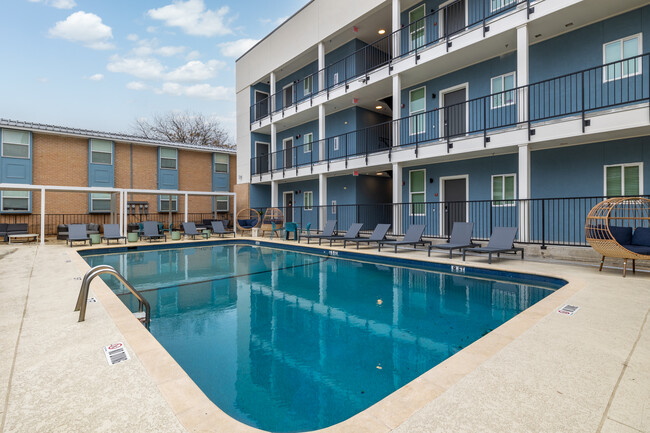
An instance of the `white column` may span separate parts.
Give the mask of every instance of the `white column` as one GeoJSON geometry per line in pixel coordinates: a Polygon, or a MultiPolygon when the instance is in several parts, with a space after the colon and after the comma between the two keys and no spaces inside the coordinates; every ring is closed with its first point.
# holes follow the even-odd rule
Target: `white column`
{"type": "Polygon", "coordinates": [[[393,220],[392,229],[393,233],[400,233],[402,230],[402,207],[401,203],[403,203],[402,184],[402,167],[397,163],[393,163],[392,172],[392,181],[393,205],[393,220]]]}
{"type": "MultiPolygon", "coordinates": [[[[269,152],[269,158],[268,165],[270,170],[277,168],[278,163],[277,158],[273,156],[273,153],[281,150],[277,146],[277,128],[274,122],[271,125],[271,142],[269,152]]],[[[283,156],[281,159],[283,164],[286,159],[283,154],[283,156]]]]}
{"type": "MultiPolygon", "coordinates": [[[[517,60],[516,83],[517,87],[527,86],[529,83],[529,41],[527,25],[522,26],[517,28],[517,60]]],[[[528,120],[527,94],[528,88],[519,91],[518,101],[519,121],[523,122],[528,120]]]]}
{"type": "Polygon", "coordinates": [[[41,188],[41,204],[40,225],[40,245],[42,246],[44,245],[45,231],[45,188],[41,188]]]}
{"type": "Polygon", "coordinates": [[[326,156],[326,148],[327,144],[324,140],[326,137],[326,123],[325,108],[323,104],[318,106],[319,112],[319,137],[318,135],[319,143],[319,161],[323,161],[326,156]]]}
{"type": "Polygon", "coordinates": [[[123,216],[124,212],[124,208],[123,191],[119,191],[118,195],[119,197],[119,231],[121,236],[124,236],[124,218],[123,216]]]}
{"type": "MultiPolygon", "coordinates": [[[[188,199],[189,197],[187,193],[185,194],[184,207],[184,221],[187,222],[188,222],[188,199]]],[[[171,202],[170,205],[171,207],[171,202]]]]}
{"type": "Polygon", "coordinates": [[[269,82],[270,86],[270,94],[273,95],[275,94],[276,90],[276,77],[275,72],[271,72],[270,74],[270,78],[269,82]]]}
{"type": "Polygon", "coordinates": [[[269,108],[269,113],[271,121],[273,121],[273,117],[272,115],[274,110],[276,106],[275,103],[276,83],[276,77],[275,72],[271,72],[270,74],[269,81],[270,88],[269,103],[270,101],[269,108]]]}
{"type": "Polygon", "coordinates": [[[271,207],[278,207],[278,200],[279,202],[278,193],[278,182],[276,181],[272,181],[271,184],[271,207]]]}
{"type": "Polygon", "coordinates": [[[318,81],[319,91],[324,90],[325,86],[325,74],[324,70],[325,66],[325,54],[324,43],[320,42],[318,45],[318,72],[319,70],[318,81]]]}
{"type": "Polygon", "coordinates": [[[328,214],[326,207],[328,203],[327,198],[327,177],[323,174],[319,174],[319,204],[320,220],[319,229],[323,230],[327,220],[328,214]]]}
{"type": "MultiPolygon", "coordinates": [[[[233,198],[233,230],[235,234],[235,237],[237,234],[237,223],[236,219],[237,217],[237,197],[236,192],[233,198]]],[[[235,253],[235,258],[237,255],[235,251],[235,253]]]]}
{"type": "MultiPolygon", "coordinates": [[[[401,78],[398,74],[393,75],[392,88],[392,115],[394,121],[400,119],[401,115],[401,78]]],[[[400,134],[401,128],[398,122],[394,122],[393,125],[393,146],[400,146],[400,134]]]]}
{"type": "MultiPolygon", "coordinates": [[[[525,200],[530,199],[530,150],[527,144],[519,145],[518,152],[518,198],[521,200],[525,200]]],[[[519,209],[519,241],[526,241],[530,240],[530,202],[520,202],[519,209]]]]}
{"type": "Polygon", "coordinates": [[[392,16],[393,52],[393,57],[399,54],[401,50],[400,47],[400,40],[401,32],[396,33],[401,27],[401,4],[400,0],[392,0],[392,16]]]}

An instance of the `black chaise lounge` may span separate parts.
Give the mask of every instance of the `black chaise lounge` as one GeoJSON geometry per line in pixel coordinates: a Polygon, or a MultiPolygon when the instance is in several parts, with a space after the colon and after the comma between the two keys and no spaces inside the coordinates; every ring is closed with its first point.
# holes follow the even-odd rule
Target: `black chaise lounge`
{"type": "Polygon", "coordinates": [[[382,245],[394,246],[396,254],[397,250],[397,246],[412,245],[415,247],[418,245],[430,245],[431,241],[422,241],[422,235],[425,229],[425,225],[411,225],[407,231],[402,240],[384,240],[378,242],[378,251],[382,251],[381,250],[382,245]]]}
{"type": "Polygon", "coordinates": [[[344,245],[344,249],[349,241],[356,244],[358,250],[361,243],[366,243],[369,245],[372,243],[377,243],[381,241],[385,240],[386,235],[391,225],[389,224],[378,224],[373,231],[369,237],[360,237],[352,239],[343,239],[344,245]]]}
{"type": "Polygon", "coordinates": [[[211,221],[212,231],[212,235],[219,235],[222,237],[225,235],[233,235],[234,238],[235,236],[235,232],[233,231],[227,230],[225,229],[222,221],[211,221]]]}
{"type": "Polygon", "coordinates": [[[85,224],[68,224],[68,238],[65,243],[69,243],[70,247],[72,247],[74,242],[88,242],[92,247],[92,242],[87,232],[85,224]]]}
{"type": "Polygon", "coordinates": [[[121,239],[124,239],[124,243],[126,244],[126,237],[120,235],[119,230],[119,224],[103,224],[104,235],[102,237],[103,240],[104,238],[109,246],[111,240],[117,240],[118,245],[121,239]]]}
{"type": "Polygon", "coordinates": [[[142,223],[143,225],[143,232],[141,235],[142,238],[149,239],[151,243],[152,239],[163,239],[166,243],[166,235],[160,233],[159,227],[159,223],[155,221],[146,221],[142,223]]]}
{"type": "Polygon", "coordinates": [[[524,260],[524,249],[520,247],[514,247],[514,241],[518,229],[515,227],[495,227],[493,231],[487,246],[485,247],[463,248],[463,261],[465,260],[466,252],[484,253],[488,253],[488,263],[491,264],[492,254],[496,254],[498,258],[501,253],[510,253],[516,255],[517,252],[521,252],[521,259],[524,260]]]}
{"type": "Polygon", "coordinates": [[[14,234],[28,234],[28,224],[21,223],[17,224],[6,224],[2,223],[4,224],[0,224],[0,237],[2,237],[5,242],[8,242],[8,236],[14,234]]]}
{"type": "Polygon", "coordinates": [[[470,222],[454,222],[450,239],[448,243],[444,244],[433,244],[428,247],[428,256],[430,257],[433,248],[449,251],[449,258],[452,258],[452,250],[457,249],[461,252],[463,248],[478,247],[479,245],[472,242],[471,239],[473,231],[473,227],[474,223],[470,222]]]}
{"type": "Polygon", "coordinates": [[[348,230],[344,235],[336,235],[328,237],[319,238],[319,246],[322,240],[329,240],[331,247],[333,242],[341,240],[345,241],[345,240],[357,238],[362,227],[363,227],[363,223],[353,223],[348,230]]]}
{"type": "Polygon", "coordinates": [[[203,234],[197,231],[197,229],[196,224],[193,222],[183,222],[182,225],[185,237],[186,236],[191,236],[194,240],[196,236],[200,236],[203,234]]]}
{"type": "Polygon", "coordinates": [[[306,238],[309,245],[311,239],[329,238],[334,235],[334,232],[337,222],[336,220],[328,220],[321,235],[316,234],[313,235],[309,234],[299,237],[302,238],[306,238]]]}

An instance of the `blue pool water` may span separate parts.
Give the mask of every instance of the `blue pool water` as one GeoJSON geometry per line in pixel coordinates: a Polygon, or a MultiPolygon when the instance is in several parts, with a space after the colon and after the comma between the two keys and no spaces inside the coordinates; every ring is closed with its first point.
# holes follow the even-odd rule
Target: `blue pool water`
{"type": "MultiPolygon", "coordinates": [[[[151,332],[213,402],[232,417],[255,427],[275,432],[307,431],[326,427],[345,420],[380,400],[546,296],[561,284],[539,278],[510,282],[370,263],[251,245],[230,244],[212,246],[141,251],[85,256],[90,265],[108,264],[113,266],[146,296],[152,307],[151,332]]],[[[111,276],[104,280],[134,312],[138,303],[111,276]]]]}

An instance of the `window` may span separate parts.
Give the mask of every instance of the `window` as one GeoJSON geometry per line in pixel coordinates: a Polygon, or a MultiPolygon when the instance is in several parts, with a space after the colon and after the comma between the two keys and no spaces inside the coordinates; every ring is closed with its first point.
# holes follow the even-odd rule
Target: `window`
{"type": "Polygon", "coordinates": [[[106,213],[111,211],[111,193],[91,193],[90,196],[90,211],[98,213],[102,212],[106,212],[106,213]]]}
{"type": "Polygon", "coordinates": [[[409,40],[410,42],[410,50],[414,50],[421,47],[425,45],[425,22],[424,18],[425,14],[425,5],[423,4],[409,12],[409,22],[410,26],[409,30],[410,36],[409,40]]]}
{"type": "Polygon", "coordinates": [[[229,155],[225,154],[220,154],[214,153],[214,173],[228,173],[229,167],[229,155]]]}
{"type": "Polygon", "coordinates": [[[309,133],[304,135],[304,153],[310,153],[312,152],[313,134],[314,133],[309,133]]]}
{"type": "Polygon", "coordinates": [[[425,200],[426,202],[425,181],[426,173],[424,169],[414,170],[409,172],[409,201],[411,204],[410,215],[425,215],[425,200]]]}
{"type": "Polygon", "coordinates": [[[641,73],[641,58],[630,58],[640,55],[642,52],[641,34],[632,36],[607,43],[603,45],[603,62],[607,65],[603,73],[603,81],[609,81],[636,75],[641,73]],[[626,61],[621,61],[625,59],[630,59],[626,61]],[[612,64],[609,63],[616,62],[612,64]]]}
{"type": "Polygon", "coordinates": [[[336,71],[333,75],[333,85],[337,85],[339,82],[339,73],[337,72],[336,71]]]}
{"type": "Polygon", "coordinates": [[[307,211],[311,211],[313,208],[313,194],[311,191],[308,191],[304,192],[304,210],[307,211]]]}
{"type": "Polygon", "coordinates": [[[111,165],[113,160],[112,154],[113,150],[113,145],[111,141],[92,139],[90,140],[91,154],[91,163],[96,164],[102,164],[111,165]]]}
{"type": "MultiPolygon", "coordinates": [[[[160,204],[159,208],[159,212],[169,212],[170,210],[170,196],[168,195],[164,195],[159,197],[160,204]]],[[[177,206],[178,196],[171,196],[171,209],[172,213],[177,211],[177,206]]]]}
{"type": "Polygon", "coordinates": [[[313,76],[309,75],[311,76],[305,77],[305,78],[303,82],[304,91],[304,95],[306,96],[311,94],[312,93],[313,83],[313,76]]]}
{"type": "Polygon", "coordinates": [[[331,203],[331,213],[332,215],[336,215],[337,213],[337,204],[336,200],[332,200],[331,203]]]}
{"type": "Polygon", "coordinates": [[[515,186],[516,182],[516,175],[512,174],[506,175],[496,175],[492,176],[492,194],[493,206],[515,206],[516,190],[515,186]]]}
{"type": "Polygon", "coordinates": [[[168,169],[177,170],[177,149],[165,148],[160,148],[160,169],[168,169]]]}
{"type": "Polygon", "coordinates": [[[515,91],[513,90],[515,87],[515,72],[510,73],[492,78],[491,83],[491,87],[492,99],[491,103],[492,109],[493,109],[515,104],[515,91]]]}
{"type": "Polygon", "coordinates": [[[409,92],[409,112],[410,116],[409,129],[409,135],[421,134],[425,132],[425,115],[424,113],[426,109],[425,93],[426,87],[421,87],[421,88],[413,90],[409,92]]]}
{"type": "Polygon", "coordinates": [[[217,196],[216,199],[216,211],[219,212],[227,212],[229,209],[229,197],[227,196],[217,196]]]}
{"type": "Polygon", "coordinates": [[[492,12],[497,11],[515,3],[516,3],[516,0],[491,0],[490,5],[491,3],[491,10],[492,12]]]}
{"type": "Polygon", "coordinates": [[[634,196],[643,194],[642,187],[642,163],[634,163],[630,164],[625,164],[605,166],[605,194],[607,197],[626,196],[634,196]]]}
{"type": "Polygon", "coordinates": [[[29,191],[2,191],[2,212],[29,212],[29,206],[30,196],[29,191]]]}
{"type": "Polygon", "coordinates": [[[333,142],[333,149],[334,151],[338,151],[340,147],[340,137],[336,136],[338,137],[334,137],[333,142]]]}
{"type": "Polygon", "coordinates": [[[2,157],[23,158],[27,159],[30,158],[30,133],[26,131],[3,129],[2,132],[2,157]]]}

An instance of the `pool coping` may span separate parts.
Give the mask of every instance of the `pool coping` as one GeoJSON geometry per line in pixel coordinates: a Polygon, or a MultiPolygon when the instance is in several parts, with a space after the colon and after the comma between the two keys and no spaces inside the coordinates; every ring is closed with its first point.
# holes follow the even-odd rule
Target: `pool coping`
{"type": "MultiPolygon", "coordinates": [[[[542,318],[555,311],[568,299],[587,284],[584,280],[560,272],[552,276],[547,273],[516,272],[502,266],[498,262],[491,265],[474,262],[467,267],[485,271],[490,274],[501,272],[507,275],[524,274],[553,279],[560,279],[568,282],[543,299],[410,382],[361,412],[335,425],[317,431],[322,432],[356,432],[369,431],[381,433],[391,431],[505,347],[512,341],[537,324],[542,318]]],[[[188,431],[205,430],[231,432],[258,432],[262,431],[233,419],[211,401],[156,339],[141,324],[123,303],[101,279],[94,279],[91,286],[94,296],[103,306],[128,343],[131,349],[147,371],[179,421],[188,431]]],[[[399,257],[399,253],[384,252],[378,253],[374,250],[345,250],[338,246],[327,247],[311,244],[300,244],[299,250],[312,249],[318,255],[331,250],[334,257],[345,258],[349,254],[358,257],[382,257],[393,263],[406,261],[446,267],[458,267],[457,262],[439,257],[410,257],[406,259],[399,257]]],[[[240,243],[287,248],[297,244],[267,239],[236,238],[220,240],[209,240],[168,244],[136,245],[146,250],[165,248],[189,248],[199,246],[240,243]]],[[[76,266],[85,273],[90,267],[82,255],[120,252],[126,248],[120,245],[107,247],[71,250],[70,255],[76,266]]]]}

